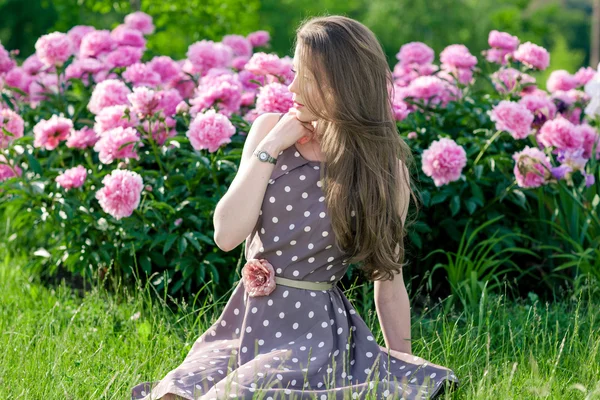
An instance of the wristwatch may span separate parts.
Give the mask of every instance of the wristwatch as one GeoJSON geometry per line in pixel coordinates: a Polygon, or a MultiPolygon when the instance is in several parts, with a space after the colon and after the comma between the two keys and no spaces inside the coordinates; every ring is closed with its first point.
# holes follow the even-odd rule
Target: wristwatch
{"type": "Polygon", "coordinates": [[[263,150],[257,149],[253,154],[257,156],[260,161],[265,162],[269,162],[276,165],[277,159],[271,156],[267,151],[263,150]]]}

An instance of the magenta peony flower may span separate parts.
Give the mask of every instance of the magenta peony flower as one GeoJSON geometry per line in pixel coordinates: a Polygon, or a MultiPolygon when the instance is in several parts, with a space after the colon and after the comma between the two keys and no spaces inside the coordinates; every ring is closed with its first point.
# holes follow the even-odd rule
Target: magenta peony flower
{"type": "Polygon", "coordinates": [[[94,58],[78,58],[73,61],[65,70],[66,79],[74,78],[81,79],[84,83],[89,84],[88,78],[87,74],[96,74],[102,71],[106,70],[107,66],[102,62],[94,58]]]}
{"type": "Polygon", "coordinates": [[[131,92],[124,82],[114,79],[108,79],[97,84],[92,93],[88,106],[89,111],[98,115],[103,108],[115,105],[127,105],[128,101],[127,97],[131,92]]]}
{"type": "Polygon", "coordinates": [[[511,35],[506,32],[502,32],[495,30],[491,30],[488,37],[488,42],[489,46],[493,48],[506,50],[510,52],[516,51],[520,41],[519,41],[518,37],[511,35]]]}
{"type": "Polygon", "coordinates": [[[517,181],[518,186],[526,188],[535,188],[547,183],[552,176],[550,159],[544,152],[537,148],[532,148],[528,146],[521,151],[516,153],[511,157],[515,160],[515,165],[513,171],[517,181]]]}
{"type": "Polygon", "coordinates": [[[94,130],[88,127],[84,127],[79,130],[72,130],[66,141],[66,146],[69,148],[74,148],[83,149],[94,146],[97,141],[99,137],[94,130]]]}
{"type": "Polygon", "coordinates": [[[253,47],[251,42],[246,38],[244,36],[232,34],[233,35],[225,35],[222,40],[223,44],[231,48],[234,56],[246,56],[248,57],[252,55],[253,47]]]}
{"type": "Polygon", "coordinates": [[[141,63],[136,63],[129,66],[123,73],[123,78],[127,81],[133,83],[134,86],[147,86],[154,87],[161,83],[161,79],[160,75],[152,70],[148,65],[141,63]]]}
{"type": "Polygon", "coordinates": [[[519,103],[533,113],[534,117],[534,121],[532,125],[535,128],[539,128],[548,120],[555,118],[557,110],[556,106],[552,100],[543,92],[536,94],[529,94],[522,97],[519,103]]]}
{"type": "Polygon", "coordinates": [[[121,67],[128,67],[139,62],[141,60],[143,53],[143,49],[139,47],[127,46],[121,46],[106,55],[104,59],[104,63],[110,68],[121,67]]]}
{"type": "Polygon", "coordinates": [[[434,53],[433,49],[428,46],[424,43],[420,42],[410,42],[405,44],[404,44],[396,55],[396,57],[402,65],[411,64],[431,64],[434,59],[434,53]]]}
{"type": "Polygon", "coordinates": [[[219,112],[229,117],[234,113],[238,111],[241,105],[242,85],[235,74],[222,74],[217,76],[213,76],[207,75],[203,77],[197,90],[197,96],[190,101],[191,106],[190,113],[193,116],[200,112],[204,111],[215,104],[218,108],[219,112]]]}
{"type": "Polygon", "coordinates": [[[57,76],[53,73],[49,73],[41,72],[34,77],[29,87],[29,99],[33,108],[39,102],[48,99],[53,94],[58,94],[58,89],[57,76]]]}
{"type": "Polygon", "coordinates": [[[253,54],[251,58],[248,61],[244,69],[256,75],[281,75],[284,69],[284,66],[282,61],[277,55],[273,54],[267,54],[263,52],[258,52],[253,54]]]}
{"type": "Polygon", "coordinates": [[[0,153],[0,182],[18,176],[22,176],[22,169],[12,161],[7,159],[5,156],[0,153]]]}
{"type": "Polygon", "coordinates": [[[7,147],[9,143],[18,138],[23,137],[24,131],[24,121],[20,115],[9,109],[2,109],[0,112],[0,149],[7,147]],[[9,132],[10,135],[6,134],[5,131],[9,132]]]}
{"type": "Polygon", "coordinates": [[[267,296],[274,291],[276,287],[275,276],[275,272],[273,266],[265,259],[249,259],[242,269],[242,277],[244,288],[250,297],[267,296]]]}
{"type": "Polygon", "coordinates": [[[565,70],[555,70],[551,72],[546,84],[548,92],[554,92],[559,90],[564,91],[568,91],[575,88],[579,86],[579,82],[577,78],[565,70]]]}
{"type": "Polygon", "coordinates": [[[265,46],[270,40],[270,35],[268,31],[264,30],[260,30],[251,33],[247,35],[247,39],[249,40],[253,47],[258,47],[265,46]]]}
{"type": "Polygon", "coordinates": [[[524,139],[532,133],[533,133],[531,126],[534,120],[534,114],[522,105],[514,102],[503,100],[490,111],[490,119],[496,123],[496,130],[505,131],[509,132],[514,139],[524,139]]]}
{"type": "Polygon", "coordinates": [[[506,65],[508,62],[508,58],[512,56],[514,52],[509,50],[493,48],[483,51],[483,53],[487,61],[498,64],[502,65],[506,65]]]}
{"type": "Polygon", "coordinates": [[[465,150],[451,139],[447,138],[440,138],[439,140],[433,141],[429,148],[424,151],[422,155],[422,169],[425,174],[434,180],[434,184],[438,187],[459,179],[463,169],[467,162],[466,154],[465,150]]]}
{"type": "Polygon", "coordinates": [[[137,132],[134,128],[126,128],[118,127],[105,132],[96,143],[94,147],[94,151],[98,152],[100,161],[105,164],[111,164],[113,160],[129,158],[139,159],[139,156],[134,148],[137,142],[141,148],[143,145],[137,132]]]}
{"type": "Polygon", "coordinates": [[[538,136],[538,140],[543,146],[548,147],[552,146],[560,150],[574,150],[583,146],[584,138],[581,132],[576,129],[576,126],[562,116],[558,116],[556,119],[547,121],[540,129],[538,136]]]}
{"type": "Polygon", "coordinates": [[[129,217],[138,206],[140,202],[141,193],[144,186],[142,177],[136,172],[126,170],[116,169],[104,177],[102,182],[105,186],[96,193],[95,197],[104,211],[118,220],[124,217],[129,217]]]}
{"type": "Polygon", "coordinates": [[[66,140],[73,127],[73,122],[69,119],[55,115],[54,115],[48,120],[42,120],[36,124],[33,128],[34,135],[35,137],[33,146],[37,148],[44,148],[47,150],[52,150],[56,148],[61,141],[66,140]]]}
{"type": "Polygon", "coordinates": [[[9,71],[16,66],[16,65],[15,61],[11,59],[10,54],[4,47],[0,42],[0,73],[4,73],[9,71]]]}
{"type": "Polygon", "coordinates": [[[160,99],[156,92],[146,87],[137,87],[133,89],[133,93],[131,93],[127,96],[132,106],[132,111],[138,115],[138,117],[143,118],[151,116],[158,110],[160,99]]]}
{"type": "Polygon", "coordinates": [[[518,86],[521,87],[527,84],[533,84],[536,82],[534,78],[527,74],[521,72],[513,68],[503,68],[493,73],[491,77],[497,91],[502,94],[505,94],[510,92],[518,86]]]}
{"type": "Polygon", "coordinates": [[[186,135],[189,139],[192,146],[195,150],[207,149],[212,153],[216,151],[223,145],[231,142],[231,138],[236,130],[234,126],[226,116],[218,113],[211,109],[204,113],[198,114],[191,123],[186,135]]]}
{"type": "Polygon", "coordinates": [[[447,64],[443,64],[443,69],[436,75],[440,78],[446,80],[449,84],[453,84],[457,81],[462,84],[467,85],[473,83],[473,73],[472,69],[468,68],[458,68],[450,66],[447,64]]]}
{"type": "Polygon", "coordinates": [[[60,175],[55,178],[55,182],[60,186],[66,189],[77,188],[81,187],[84,183],[87,177],[87,170],[81,165],[76,166],[78,167],[71,168],[65,171],[60,175]]]}
{"type": "Polygon", "coordinates": [[[574,76],[578,83],[577,87],[586,85],[595,75],[597,71],[590,67],[581,67],[575,74],[574,76]]]}
{"type": "Polygon", "coordinates": [[[108,30],[95,30],[97,31],[92,31],[84,35],[81,41],[79,56],[82,58],[89,57],[96,57],[102,54],[112,51],[116,46],[108,30]]]}
{"type": "Polygon", "coordinates": [[[233,50],[229,47],[221,43],[216,43],[210,40],[205,39],[194,43],[188,47],[187,56],[193,68],[192,73],[201,73],[201,75],[205,75],[211,68],[229,67],[231,60],[233,57],[233,50]]]}
{"type": "Polygon", "coordinates": [[[153,33],[155,28],[153,24],[153,20],[151,16],[141,11],[138,11],[133,13],[128,14],[124,19],[124,23],[126,27],[132,29],[137,30],[141,32],[146,35],[153,33]]]}
{"type": "Polygon", "coordinates": [[[407,86],[415,79],[420,76],[427,76],[431,75],[435,72],[440,68],[432,64],[403,64],[399,62],[395,66],[393,72],[393,76],[395,80],[395,84],[403,87],[407,86]]]}
{"type": "Polygon", "coordinates": [[[256,107],[260,113],[271,112],[288,112],[293,105],[293,95],[289,90],[287,86],[283,84],[274,82],[266,85],[260,88],[259,91],[256,102],[256,107]]]}
{"type": "Polygon", "coordinates": [[[119,127],[123,128],[134,127],[140,122],[134,113],[127,113],[129,107],[125,105],[116,105],[103,108],[100,113],[96,115],[94,129],[98,136],[102,136],[107,131],[119,127]]]}
{"type": "Polygon", "coordinates": [[[242,71],[245,67],[250,58],[247,56],[237,56],[232,59],[231,63],[231,67],[239,71],[242,71]]]}
{"type": "Polygon", "coordinates": [[[267,83],[264,75],[257,75],[247,70],[241,70],[237,75],[238,79],[242,84],[244,90],[255,90],[262,86],[263,86],[267,83]],[[250,82],[253,80],[260,83],[260,85],[254,82],[250,82]]]}
{"type": "Polygon", "coordinates": [[[550,56],[547,50],[542,47],[537,45],[530,42],[525,43],[520,45],[514,54],[515,59],[521,62],[528,67],[533,69],[544,70],[549,66],[550,56]]]}
{"type": "Polygon", "coordinates": [[[146,40],[141,32],[137,30],[129,28],[124,25],[119,25],[111,31],[111,37],[116,44],[120,46],[128,46],[140,48],[145,49],[146,45],[146,40]]]}
{"type": "Polygon", "coordinates": [[[155,56],[151,61],[147,63],[151,70],[155,72],[160,75],[161,83],[167,84],[178,78],[181,70],[181,66],[171,58],[167,56],[155,56]]]}
{"type": "Polygon", "coordinates": [[[66,34],[59,32],[55,32],[41,36],[37,41],[35,45],[36,53],[40,61],[46,65],[50,66],[52,65],[59,66],[63,65],[74,52],[72,42],[66,34]]]}
{"type": "Polygon", "coordinates": [[[575,128],[582,137],[583,139],[583,150],[582,156],[587,159],[590,159],[594,150],[594,146],[596,146],[595,153],[595,158],[600,160],[600,136],[595,128],[586,123],[580,125],[576,125],[575,128]]]}
{"type": "Polygon", "coordinates": [[[470,53],[467,47],[461,44],[454,44],[446,47],[440,54],[440,59],[441,63],[451,67],[460,68],[470,68],[474,67],[477,63],[477,58],[470,53]]]}
{"type": "Polygon", "coordinates": [[[75,54],[79,54],[81,42],[83,37],[86,33],[92,32],[96,30],[96,28],[92,26],[78,25],[73,27],[67,32],[67,36],[68,36],[72,43],[73,49],[75,54]]]}

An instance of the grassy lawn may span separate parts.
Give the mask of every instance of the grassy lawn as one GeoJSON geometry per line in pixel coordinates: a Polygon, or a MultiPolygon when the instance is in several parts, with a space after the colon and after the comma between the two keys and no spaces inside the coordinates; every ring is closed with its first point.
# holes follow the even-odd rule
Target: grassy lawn
{"type": "MultiPolygon", "coordinates": [[[[7,399],[129,399],[131,387],[138,382],[157,380],[181,362],[198,336],[217,318],[227,299],[205,300],[202,293],[185,303],[178,303],[175,311],[168,309],[162,295],[151,297],[152,289],[140,287],[133,293],[121,289],[118,294],[110,294],[105,289],[93,288],[82,296],[64,284],[54,287],[43,286],[20,268],[22,261],[3,256],[0,261],[0,396],[7,399]]],[[[452,368],[463,384],[449,399],[587,399],[600,398],[600,304],[589,301],[591,288],[585,298],[567,299],[559,303],[543,304],[530,300],[519,302],[506,301],[505,296],[492,296],[481,302],[480,309],[444,315],[439,305],[413,316],[413,353],[431,361],[452,368]]],[[[360,314],[370,326],[380,345],[384,344],[374,310],[366,310],[355,303],[360,314]]]]}

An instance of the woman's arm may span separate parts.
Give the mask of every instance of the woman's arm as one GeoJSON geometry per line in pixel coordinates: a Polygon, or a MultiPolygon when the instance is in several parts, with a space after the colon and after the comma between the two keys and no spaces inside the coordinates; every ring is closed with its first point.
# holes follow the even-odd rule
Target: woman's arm
{"type": "Polygon", "coordinates": [[[266,162],[261,162],[253,153],[257,147],[265,150],[272,156],[276,158],[281,150],[278,143],[268,139],[267,135],[276,124],[279,118],[277,113],[269,113],[258,116],[252,125],[245,142],[242,157],[238,171],[227,191],[219,201],[215,209],[213,218],[214,232],[214,240],[218,247],[224,251],[229,251],[234,249],[247,238],[256,224],[269,180],[276,165],[266,162]]]}
{"type": "MultiPolygon", "coordinates": [[[[374,295],[376,308],[378,315],[386,346],[394,350],[411,353],[411,329],[410,306],[409,299],[403,278],[401,269],[399,273],[395,275],[393,280],[384,281],[378,280],[374,282],[374,295]]],[[[399,171],[405,175],[405,181],[401,180],[400,189],[403,193],[400,197],[399,211],[403,225],[406,220],[410,198],[410,191],[408,186],[409,180],[408,169],[399,161],[399,171]]],[[[396,247],[396,255],[399,251],[399,244],[396,247]]]]}

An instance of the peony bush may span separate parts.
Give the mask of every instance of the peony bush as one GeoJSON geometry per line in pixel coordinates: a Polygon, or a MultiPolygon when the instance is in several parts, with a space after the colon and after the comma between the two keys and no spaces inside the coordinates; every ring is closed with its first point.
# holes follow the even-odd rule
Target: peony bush
{"type": "MultiPolygon", "coordinates": [[[[267,112],[287,112],[294,102],[287,87],[293,79],[291,57],[266,53],[270,38],[267,31],[226,35],[220,43],[204,39],[190,45],[184,60],[163,56],[147,57],[146,37],[155,31],[151,16],[137,11],[112,30],[77,25],[67,32],[54,32],[39,38],[35,52],[19,65],[0,43],[0,151],[0,206],[13,248],[31,253],[30,267],[44,276],[64,269],[89,277],[114,276],[127,279],[145,272],[159,290],[168,284],[171,293],[192,292],[212,278],[215,294],[229,289],[238,272],[230,268],[243,257],[221,252],[213,242],[212,211],[234,177],[246,134],[256,117],[267,112]]],[[[421,41],[401,45],[393,71],[393,110],[400,133],[413,149],[421,176],[419,189],[425,209],[409,236],[414,258],[435,248],[454,249],[468,220],[481,224],[502,215],[501,221],[485,227],[491,235],[495,231],[527,233],[523,244],[546,256],[541,268],[538,256],[515,254],[519,274],[534,280],[549,276],[563,264],[555,257],[564,254],[587,254],[577,268],[598,272],[600,226],[597,206],[600,202],[599,165],[600,74],[588,66],[572,74],[563,70],[553,71],[542,90],[532,73],[548,68],[550,55],[544,48],[504,32],[490,31],[489,48],[478,57],[462,44],[452,44],[439,53],[439,65],[435,64],[435,51],[421,41]]],[[[437,260],[433,258],[422,265],[429,270],[437,260]]],[[[509,238],[500,247],[515,246],[509,238]]]]}

